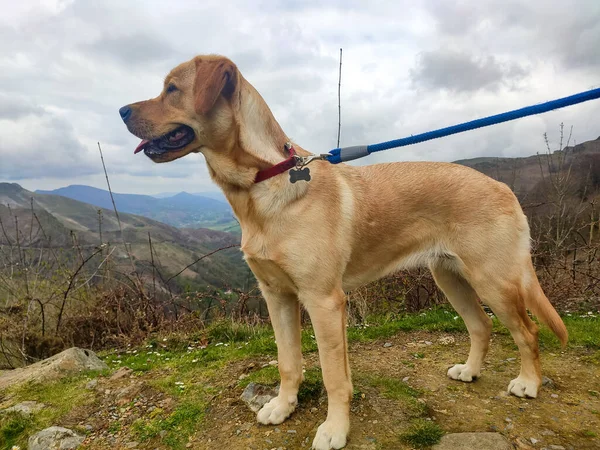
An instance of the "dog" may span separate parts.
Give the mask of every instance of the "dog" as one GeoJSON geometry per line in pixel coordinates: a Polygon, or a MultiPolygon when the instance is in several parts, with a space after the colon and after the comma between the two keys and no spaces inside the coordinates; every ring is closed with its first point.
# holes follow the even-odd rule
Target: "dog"
{"type": "Polygon", "coordinates": [[[486,303],[511,333],[521,353],[521,373],[509,383],[508,392],[519,397],[536,397],[541,383],[537,327],[527,314],[527,308],[554,332],[564,346],[568,339],[566,327],[540,287],[531,259],[529,224],[513,192],[505,185],[470,168],[450,163],[419,162],[393,163],[357,167],[320,160],[310,163],[310,177],[290,180],[286,172],[293,171],[296,159],[312,155],[288,139],[264,100],[229,59],[218,55],[198,56],[174,68],[166,78],[159,97],[125,106],[118,110],[129,131],[143,140],[137,148],[156,163],[169,162],[193,152],[204,154],[211,179],[222,189],[239,221],[242,232],[241,247],[246,261],[255,275],[268,307],[278,349],[278,366],[281,380],[279,394],[259,410],[256,420],[263,424],[280,424],[295,411],[302,370],[300,305],[307,310],[314,328],[328,401],[327,418],[318,428],[312,447],[321,450],[344,448],[350,428],[349,407],[353,392],[347,350],[346,327],[346,292],[403,268],[428,266],[436,282],[466,324],[472,345],[466,362],[449,368],[448,377],[468,383],[479,377],[488,348],[493,324],[478,302],[486,303]]]}

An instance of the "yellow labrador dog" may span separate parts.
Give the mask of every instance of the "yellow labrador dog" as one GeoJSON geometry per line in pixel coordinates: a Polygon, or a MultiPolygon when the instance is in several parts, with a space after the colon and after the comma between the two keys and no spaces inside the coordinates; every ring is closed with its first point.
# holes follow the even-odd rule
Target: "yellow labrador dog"
{"type": "Polygon", "coordinates": [[[320,450],[344,448],[349,430],[349,406],[353,391],[347,353],[345,292],[405,267],[428,266],[438,285],[467,325],[472,342],[467,362],[449,368],[448,377],[469,383],[479,375],[488,348],[492,322],[480,307],[478,298],[488,305],[511,332],[521,354],[521,373],[507,386],[510,393],[520,397],[536,397],[541,381],[537,328],[527,314],[526,307],[550,327],[564,345],[568,331],[540,287],[530,256],[530,235],[527,220],[509,187],[469,168],[447,163],[395,163],[356,167],[317,160],[310,165],[311,179],[291,183],[289,171],[297,157],[311,154],[290,141],[261,96],[228,58],[213,55],[196,57],[171,70],[158,97],[122,107],[120,113],[130,132],[143,140],[137,149],[156,162],[169,162],[195,151],[204,154],[210,174],[226,195],[242,228],[242,249],[265,297],[276,338],[281,382],[279,394],[257,413],[261,424],[279,424],[289,417],[297,406],[297,392],[302,381],[300,304],[309,312],[317,340],[324,383],[328,397],[327,419],[319,427],[312,448],[320,450]]]}

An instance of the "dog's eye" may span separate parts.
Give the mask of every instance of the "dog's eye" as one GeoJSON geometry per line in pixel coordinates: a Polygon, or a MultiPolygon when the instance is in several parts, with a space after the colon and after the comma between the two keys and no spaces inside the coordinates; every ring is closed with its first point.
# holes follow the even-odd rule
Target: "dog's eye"
{"type": "Polygon", "coordinates": [[[173,84],[169,84],[166,90],[167,93],[171,93],[176,91],[178,90],[176,86],[173,84]]]}

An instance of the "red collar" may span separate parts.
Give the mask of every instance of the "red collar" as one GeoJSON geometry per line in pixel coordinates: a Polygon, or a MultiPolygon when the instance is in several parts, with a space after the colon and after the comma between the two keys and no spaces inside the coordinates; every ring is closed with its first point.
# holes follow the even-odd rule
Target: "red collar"
{"type": "Polygon", "coordinates": [[[297,165],[297,155],[295,150],[291,144],[286,144],[285,148],[288,152],[290,156],[283,161],[266,169],[259,171],[256,175],[254,182],[258,183],[285,172],[289,170],[297,165]]]}

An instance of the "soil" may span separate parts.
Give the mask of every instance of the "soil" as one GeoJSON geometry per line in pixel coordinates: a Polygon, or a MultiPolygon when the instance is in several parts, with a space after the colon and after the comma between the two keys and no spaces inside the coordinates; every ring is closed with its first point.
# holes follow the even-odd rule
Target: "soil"
{"type": "MultiPolygon", "coordinates": [[[[347,449],[405,449],[412,448],[400,440],[400,435],[407,427],[411,417],[402,402],[385,396],[375,387],[364,382],[364,376],[374,375],[402,380],[420,392],[418,401],[427,404],[427,418],[436,422],[446,433],[498,431],[520,448],[600,449],[600,368],[598,353],[582,348],[565,351],[541,351],[543,374],[549,378],[536,399],[521,399],[505,394],[508,384],[519,372],[518,351],[507,336],[495,336],[481,378],[472,383],[464,383],[446,378],[446,371],[452,364],[463,362],[468,352],[469,344],[467,335],[423,332],[411,332],[381,341],[351,344],[349,349],[355,388],[359,393],[352,402],[351,427],[347,449]]],[[[239,398],[243,389],[238,381],[241,376],[268,363],[267,358],[251,358],[230,363],[220,374],[216,394],[210,401],[201,431],[190,437],[186,447],[196,449],[309,449],[318,425],[325,419],[327,401],[324,393],[301,403],[294,414],[284,423],[278,426],[258,425],[255,416],[239,398]]],[[[148,383],[157,374],[147,373],[140,375],[127,375],[118,379],[101,378],[94,388],[97,398],[94,404],[74,409],[61,426],[84,426],[91,431],[84,445],[86,449],[131,448],[165,449],[171,448],[158,438],[143,442],[136,442],[127,429],[140,416],[150,415],[158,408],[168,412],[175,404],[174,399],[150,387],[148,383]]],[[[318,366],[317,353],[306,355],[306,368],[318,366]]]]}

